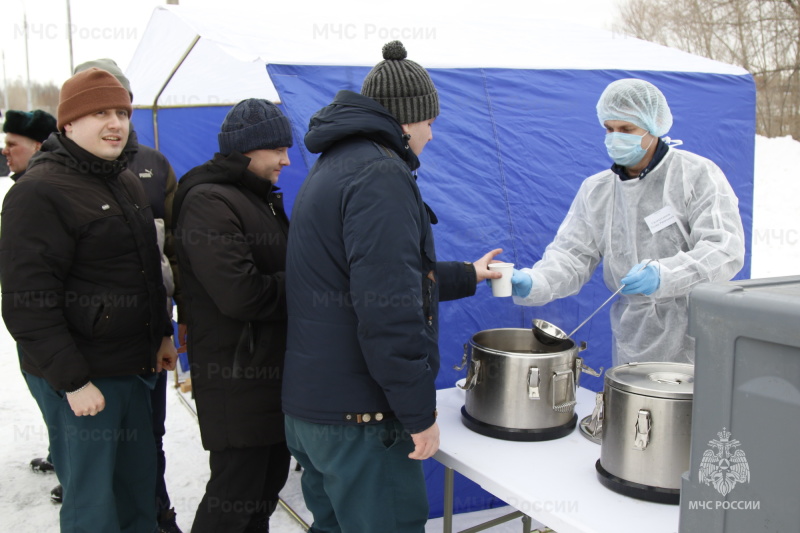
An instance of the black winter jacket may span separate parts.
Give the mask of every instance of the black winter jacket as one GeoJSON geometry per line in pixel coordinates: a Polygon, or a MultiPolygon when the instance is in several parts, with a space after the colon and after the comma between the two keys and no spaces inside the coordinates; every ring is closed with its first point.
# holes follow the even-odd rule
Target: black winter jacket
{"type": "Polygon", "coordinates": [[[164,337],[171,335],[172,329],[167,315],[154,222],[148,200],[138,179],[125,169],[125,157],[111,163],[94,157],[60,134],[52,134],[30,163],[26,174],[8,192],[3,203],[0,243],[0,281],[3,293],[2,310],[6,325],[23,352],[22,368],[31,374],[45,378],[54,389],[70,391],[80,387],[93,377],[152,374],[156,365],[156,354],[164,337]]]}
{"type": "Polygon", "coordinates": [[[178,306],[179,314],[182,309],[179,275],[172,231],[172,207],[174,195],[177,189],[177,181],[174,171],[165,156],[158,151],[143,144],[139,144],[136,132],[131,128],[128,141],[125,147],[124,152],[128,160],[128,169],[138,176],[149,199],[154,218],[163,220],[163,241],[162,274],[168,295],[174,298],[178,306]]]}
{"type": "Polygon", "coordinates": [[[196,399],[203,445],[209,450],[263,446],[282,441],[284,437],[280,395],[287,326],[284,271],[288,223],[282,204],[282,194],[267,181],[246,170],[250,159],[235,152],[226,157],[218,153],[213,160],[193,169],[181,178],[173,207],[176,225],[175,236],[182,279],[193,390],[196,399]]]}
{"type": "Polygon", "coordinates": [[[401,126],[387,110],[373,100],[349,91],[340,91],[331,105],[314,114],[304,143],[311,152],[322,153],[303,184],[294,205],[287,260],[287,285],[289,320],[283,402],[284,412],[299,419],[326,424],[355,424],[365,420],[358,414],[393,413],[411,434],[428,428],[435,422],[435,378],[439,368],[438,331],[438,301],[474,295],[476,285],[475,271],[471,264],[436,261],[431,222],[433,214],[423,202],[412,171],[420,165],[417,157],[404,141],[401,126]]]}

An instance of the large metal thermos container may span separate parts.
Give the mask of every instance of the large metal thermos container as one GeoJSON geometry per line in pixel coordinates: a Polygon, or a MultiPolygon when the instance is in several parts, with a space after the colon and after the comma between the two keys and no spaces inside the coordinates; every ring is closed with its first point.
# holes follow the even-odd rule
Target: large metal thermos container
{"type": "Polygon", "coordinates": [[[582,370],[586,369],[578,353],[585,349],[585,344],[579,347],[570,341],[557,347],[558,351],[537,341],[529,328],[503,328],[482,331],[474,335],[465,347],[463,365],[469,360],[469,369],[464,388],[466,392],[465,405],[462,411],[462,420],[467,427],[482,434],[502,439],[526,441],[554,439],[565,436],[574,429],[576,422],[574,411],[576,390],[582,370]]]}
{"type": "Polygon", "coordinates": [[[604,379],[601,457],[596,466],[601,483],[613,490],[636,498],[678,504],[682,473],[689,469],[694,368],[691,364],[659,362],[642,362],[617,366],[607,371],[604,379]]]}

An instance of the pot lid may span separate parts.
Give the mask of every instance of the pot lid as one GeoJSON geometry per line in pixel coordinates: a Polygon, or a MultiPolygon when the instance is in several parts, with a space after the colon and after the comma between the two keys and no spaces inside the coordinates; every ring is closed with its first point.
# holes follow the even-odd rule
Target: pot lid
{"type": "Polygon", "coordinates": [[[538,341],[530,328],[498,328],[477,332],[472,338],[470,344],[474,347],[492,353],[509,356],[530,356],[534,357],[551,356],[560,356],[572,354],[582,350],[577,350],[574,342],[570,339],[566,339],[561,343],[555,346],[545,345],[538,341]]]}
{"type": "Polygon", "coordinates": [[[692,399],[694,379],[694,366],[690,364],[662,362],[644,362],[640,363],[630,363],[612,368],[605,373],[605,385],[619,390],[653,397],[675,399],[692,399]]]}

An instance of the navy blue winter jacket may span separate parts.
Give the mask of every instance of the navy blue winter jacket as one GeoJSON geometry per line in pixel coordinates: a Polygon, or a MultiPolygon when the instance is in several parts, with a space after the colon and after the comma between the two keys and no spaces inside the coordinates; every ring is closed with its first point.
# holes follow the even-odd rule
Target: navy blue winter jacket
{"type": "Polygon", "coordinates": [[[357,424],[359,413],[394,413],[408,432],[417,433],[430,427],[435,422],[435,378],[439,368],[438,331],[438,302],[473,295],[477,284],[473,265],[464,262],[436,262],[431,220],[436,218],[423,202],[413,173],[420,161],[403,140],[400,124],[386,109],[373,100],[350,91],[340,91],[332,103],[313,116],[304,142],[310,151],[322,154],[308,175],[294,204],[289,239],[286,274],[289,321],[283,392],[283,410],[291,416],[316,423],[357,424]]]}

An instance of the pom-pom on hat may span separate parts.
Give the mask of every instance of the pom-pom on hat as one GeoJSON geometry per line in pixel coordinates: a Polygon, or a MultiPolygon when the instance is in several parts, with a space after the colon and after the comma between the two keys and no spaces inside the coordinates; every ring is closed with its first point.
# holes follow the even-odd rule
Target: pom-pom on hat
{"type": "Polygon", "coordinates": [[[57,128],[63,132],[65,125],[77,119],[95,112],[108,109],[123,109],[127,111],[129,118],[132,112],[130,94],[113,75],[104,70],[93,67],[72,76],[63,84],[60,94],[57,115],[58,119],[57,128]]]}
{"type": "Polygon", "coordinates": [[[229,111],[224,120],[218,138],[220,154],[227,155],[234,151],[242,153],[260,149],[273,149],[283,147],[291,147],[293,143],[290,123],[277,106],[268,100],[251,98],[239,102],[229,111]]]}
{"type": "Polygon", "coordinates": [[[416,62],[406,59],[407,53],[402,43],[396,40],[384,45],[382,51],[384,60],[378,63],[365,78],[360,93],[377,101],[395,116],[400,124],[410,124],[434,118],[439,115],[439,101],[436,89],[427,71],[416,62]]]}
{"type": "Polygon", "coordinates": [[[57,131],[55,117],[42,110],[35,110],[31,112],[27,112],[15,110],[7,110],[5,120],[3,127],[3,132],[15,134],[30,138],[35,141],[40,143],[44,142],[51,133],[57,131]]]}

